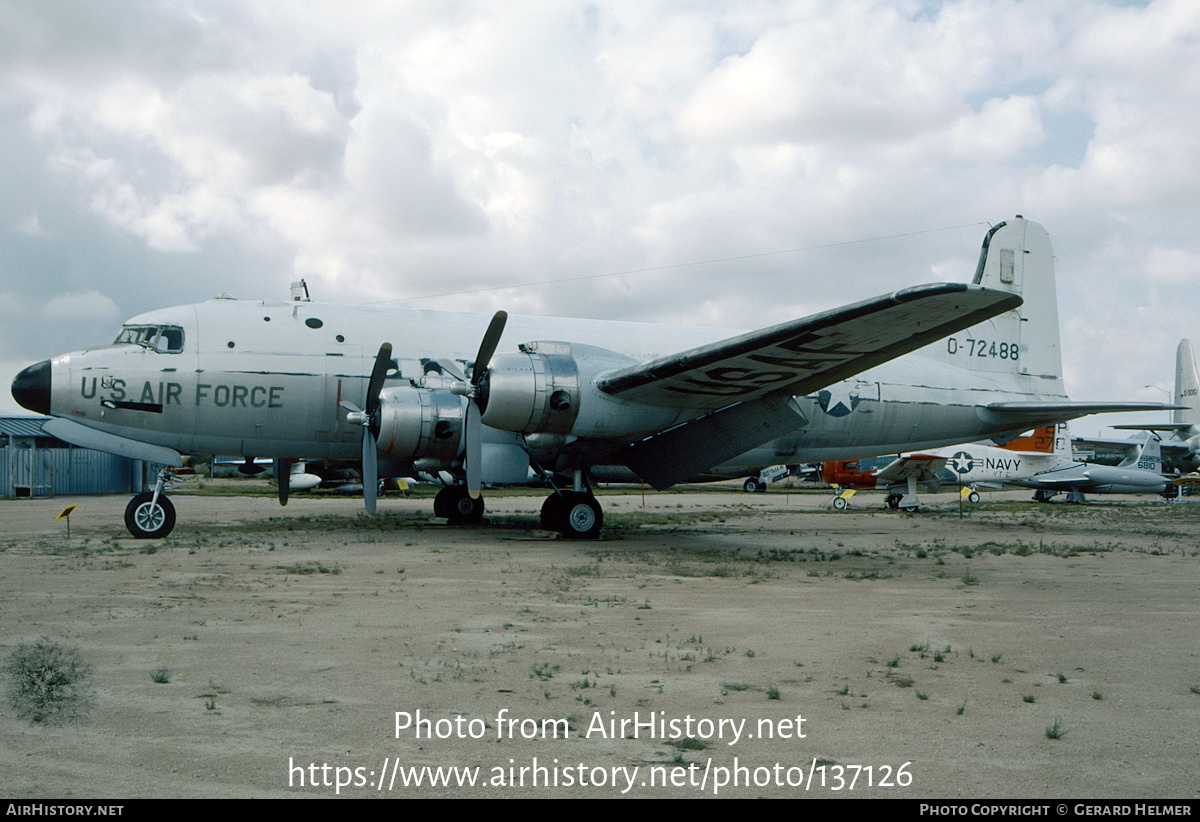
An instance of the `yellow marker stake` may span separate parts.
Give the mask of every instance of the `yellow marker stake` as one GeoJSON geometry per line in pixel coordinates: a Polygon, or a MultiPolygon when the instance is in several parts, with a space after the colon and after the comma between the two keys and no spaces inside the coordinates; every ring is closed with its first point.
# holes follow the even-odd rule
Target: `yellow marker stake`
{"type": "Polygon", "coordinates": [[[70,517],[73,512],[77,508],[77,504],[73,504],[68,506],[67,506],[60,512],[56,518],[56,520],[67,519],[67,538],[70,539],[70,517]]]}

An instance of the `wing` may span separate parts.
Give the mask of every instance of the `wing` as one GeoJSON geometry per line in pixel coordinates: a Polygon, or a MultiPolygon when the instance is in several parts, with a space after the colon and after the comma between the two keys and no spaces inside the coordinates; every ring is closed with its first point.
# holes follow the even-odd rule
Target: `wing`
{"type": "Polygon", "coordinates": [[[1020,296],[967,284],[930,284],[905,290],[615,371],[599,381],[600,390],[626,400],[660,406],[718,409],[736,402],[748,402],[768,396],[803,395],[849,377],[1022,304],[1020,296]]]}
{"type": "Polygon", "coordinates": [[[918,483],[930,482],[936,478],[936,471],[946,465],[947,458],[927,454],[911,454],[899,457],[877,472],[875,476],[878,485],[901,483],[906,482],[911,477],[915,477],[918,483]]]}

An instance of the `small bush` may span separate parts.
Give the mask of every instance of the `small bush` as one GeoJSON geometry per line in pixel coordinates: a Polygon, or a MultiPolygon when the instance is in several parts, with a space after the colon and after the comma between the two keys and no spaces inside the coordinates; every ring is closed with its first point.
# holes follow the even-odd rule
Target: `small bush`
{"type": "Polygon", "coordinates": [[[1055,718],[1054,723],[1045,729],[1045,735],[1047,739],[1057,740],[1061,739],[1067,732],[1063,726],[1059,718],[1055,718]]]}
{"type": "Polygon", "coordinates": [[[91,681],[94,669],[83,657],[79,649],[65,646],[46,637],[35,641],[22,643],[6,658],[3,669],[9,703],[20,718],[35,723],[58,725],[85,720],[94,702],[94,693],[91,681]]]}

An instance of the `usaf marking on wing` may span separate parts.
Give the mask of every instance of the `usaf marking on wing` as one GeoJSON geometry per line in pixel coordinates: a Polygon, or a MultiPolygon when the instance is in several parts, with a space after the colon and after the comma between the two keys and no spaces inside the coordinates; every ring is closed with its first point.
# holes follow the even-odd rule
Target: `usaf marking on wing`
{"type": "MultiPolygon", "coordinates": [[[[1052,250],[1044,228],[1019,217],[987,232],[973,282],[922,285],[749,333],[597,321],[478,315],[401,308],[219,300],[146,313],[127,322],[113,344],[72,352],[28,367],[13,380],[12,395],[26,409],[55,416],[43,430],[70,442],[168,466],[179,466],[181,452],[273,458],[282,502],[287,501],[290,460],[353,460],[361,466],[365,505],[374,511],[379,476],[452,477],[435,501],[434,512],[454,522],[476,522],[483,516],[482,484],[527,483],[532,472],[551,489],[542,510],[542,525],[570,537],[595,537],[602,527],[602,510],[593,493],[592,468],[620,466],[659,489],[709,474],[716,465],[747,460],[765,442],[774,454],[757,465],[804,463],[1013,436],[1028,428],[1090,413],[1161,408],[1160,404],[1072,403],[1063,390],[1052,250]],[[945,337],[961,335],[953,352],[945,337]]],[[[138,537],[162,537],[174,526],[174,510],[163,491],[170,469],[162,470],[153,491],[136,496],[126,509],[126,525],[138,537]]]]}

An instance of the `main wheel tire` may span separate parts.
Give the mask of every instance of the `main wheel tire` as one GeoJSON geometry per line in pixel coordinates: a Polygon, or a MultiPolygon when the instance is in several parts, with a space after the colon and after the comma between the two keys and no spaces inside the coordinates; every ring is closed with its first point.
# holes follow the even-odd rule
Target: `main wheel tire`
{"type": "Polygon", "coordinates": [[[591,494],[580,492],[567,492],[562,494],[562,512],[559,531],[565,539],[581,540],[597,538],[602,527],[603,517],[601,506],[591,494]]]}
{"type": "Polygon", "coordinates": [[[894,510],[898,509],[901,497],[890,493],[885,500],[888,507],[894,510]]]}
{"type": "Polygon", "coordinates": [[[848,501],[843,497],[839,496],[834,498],[833,503],[834,509],[839,510],[845,510],[848,506],[848,501]]]}
{"type": "Polygon", "coordinates": [[[765,492],[766,488],[766,484],[757,480],[756,478],[752,477],[744,481],[743,487],[744,491],[751,493],[761,492],[765,492]]]}
{"type": "Polygon", "coordinates": [[[460,496],[456,497],[453,501],[451,512],[448,518],[449,524],[462,525],[474,525],[482,522],[485,508],[482,496],[471,498],[464,487],[460,496]]]}
{"type": "Polygon", "coordinates": [[[559,532],[564,531],[564,510],[565,504],[562,496],[556,492],[546,498],[540,512],[540,522],[543,530],[559,532]]]}
{"type": "Polygon", "coordinates": [[[971,491],[968,497],[968,501],[973,504],[980,502],[981,497],[977,491],[971,491]]]}
{"type": "Polygon", "coordinates": [[[125,511],[125,524],[131,535],[139,539],[156,539],[165,537],[172,531],[176,521],[176,514],[172,502],[163,494],[159,495],[156,504],[153,500],[154,495],[150,492],[143,492],[130,500],[125,511]]]}
{"type": "Polygon", "coordinates": [[[453,502],[456,493],[454,486],[446,486],[439,490],[435,498],[433,505],[434,515],[439,518],[448,518],[452,515],[453,509],[453,502]]]}

